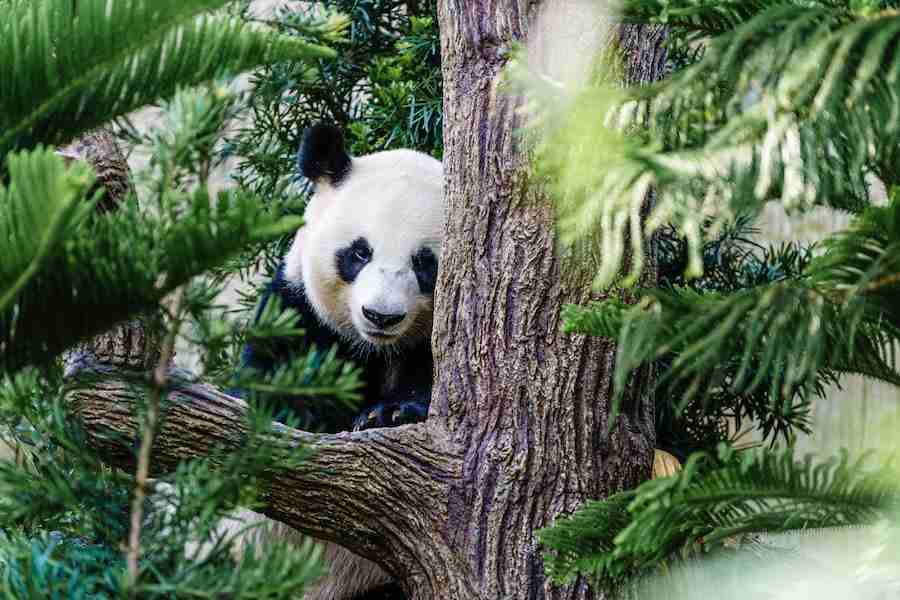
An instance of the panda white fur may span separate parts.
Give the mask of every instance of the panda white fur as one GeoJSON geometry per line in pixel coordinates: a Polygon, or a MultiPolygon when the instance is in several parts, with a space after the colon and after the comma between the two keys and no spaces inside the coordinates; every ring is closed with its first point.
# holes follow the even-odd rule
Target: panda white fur
{"type": "MultiPolygon", "coordinates": [[[[274,295],[280,298],[282,307],[298,311],[306,334],[299,346],[296,339],[270,342],[263,348],[248,344],[243,353],[243,366],[269,372],[297,352],[306,352],[312,344],[324,351],[336,345],[339,357],[353,360],[363,371],[365,405],[359,413],[350,413],[333,403],[314,402],[307,398],[275,398],[277,405],[296,414],[308,428],[333,432],[414,422],[426,418],[431,392],[433,364],[430,342],[433,312],[433,295],[445,219],[442,166],[438,159],[410,150],[391,150],[360,157],[348,156],[340,130],[325,124],[308,129],[298,155],[299,171],[316,185],[305,212],[305,225],[297,233],[288,254],[260,300],[260,313],[274,295]]],[[[308,600],[332,600],[404,598],[399,589],[378,566],[329,543],[324,550],[330,574],[304,597],[308,600]]],[[[299,533],[271,521],[254,535],[301,539],[299,533]]],[[[242,526],[265,517],[247,511],[237,515],[232,525],[242,526]]]]}

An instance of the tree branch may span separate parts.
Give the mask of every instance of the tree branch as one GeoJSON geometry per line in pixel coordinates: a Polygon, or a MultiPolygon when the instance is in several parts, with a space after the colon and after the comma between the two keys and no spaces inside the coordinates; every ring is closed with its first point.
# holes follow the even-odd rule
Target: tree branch
{"type": "MultiPolygon", "coordinates": [[[[161,351],[160,361],[153,373],[153,387],[143,429],[137,464],[136,483],[132,504],[127,560],[129,576],[131,586],[137,585],[140,573],[139,566],[141,525],[143,520],[143,509],[149,475],[151,453],[159,417],[160,399],[168,384],[168,366],[173,356],[176,337],[181,323],[184,294],[184,288],[180,287],[176,291],[172,302],[173,310],[173,321],[161,351]]],[[[131,589],[131,597],[135,597],[135,588],[131,589]]]]}
{"type": "MultiPolygon", "coordinates": [[[[369,558],[395,573],[409,570],[409,565],[421,562],[421,556],[409,561],[419,550],[411,545],[410,532],[421,532],[426,523],[436,532],[443,512],[434,508],[445,504],[449,488],[460,480],[461,458],[437,427],[424,424],[340,434],[314,434],[275,424],[271,440],[274,452],[294,452],[303,447],[314,451],[296,470],[273,472],[262,493],[263,514],[319,539],[333,541],[362,556],[369,558]]],[[[187,381],[182,370],[172,369],[164,414],[153,448],[152,473],[158,476],[175,467],[180,461],[211,456],[216,449],[227,451],[241,447],[248,434],[247,404],[210,386],[187,381]]],[[[136,464],[133,442],[139,435],[139,410],[151,388],[146,376],[103,365],[82,356],[71,365],[68,375],[83,381],[85,385],[74,385],[69,397],[73,413],[82,421],[90,444],[111,463],[133,472],[136,464]]]]}

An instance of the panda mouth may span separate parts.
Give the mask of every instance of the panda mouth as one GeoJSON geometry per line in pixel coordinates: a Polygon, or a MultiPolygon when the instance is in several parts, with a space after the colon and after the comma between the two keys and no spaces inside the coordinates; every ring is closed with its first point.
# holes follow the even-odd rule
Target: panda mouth
{"type": "Polygon", "coordinates": [[[395,333],[387,333],[383,331],[364,330],[362,333],[371,343],[382,345],[388,345],[396,341],[400,336],[395,333]]]}
{"type": "Polygon", "coordinates": [[[395,338],[398,336],[395,334],[390,334],[383,332],[371,331],[367,331],[366,334],[374,338],[384,340],[390,340],[395,338]]]}

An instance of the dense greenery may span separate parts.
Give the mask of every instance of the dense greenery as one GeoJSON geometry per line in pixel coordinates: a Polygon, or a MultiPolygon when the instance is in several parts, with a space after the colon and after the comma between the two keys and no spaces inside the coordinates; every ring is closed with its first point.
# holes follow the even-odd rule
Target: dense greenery
{"type": "MultiPolygon", "coordinates": [[[[302,223],[299,216],[286,216],[285,201],[273,202],[245,186],[212,195],[208,182],[224,127],[240,109],[242,99],[228,88],[226,80],[242,70],[283,61],[309,66],[335,56],[335,50],[319,44],[335,38],[335,21],[311,17],[295,21],[296,36],[279,35],[237,17],[224,0],[132,0],[110,4],[104,0],[12,0],[0,12],[0,131],[0,328],[0,418],[4,448],[14,455],[0,464],[0,588],[5,596],[18,598],[189,597],[294,597],[319,574],[314,547],[277,547],[258,558],[251,552],[235,564],[229,539],[212,539],[212,525],[235,504],[252,505],[256,486],[266,471],[301,460],[304,452],[278,453],[270,443],[272,414],[253,410],[243,451],[186,464],[164,478],[168,492],[149,501],[140,500],[157,486],[107,467],[86,445],[84,435],[67,411],[66,394],[96,382],[93,357],[82,348],[63,355],[63,351],[138,314],[150,338],[163,337],[163,356],[188,314],[209,314],[211,289],[195,279],[250,244],[276,240],[302,223]],[[101,212],[94,206],[113,189],[93,185],[95,176],[86,160],[68,161],[54,149],[95,128],[149,103],[158,103],[163,113],[153,130],[137,139],[150,150],[150,166],[137,178],[146,192],[140,202],[127,192],[101,212]],[[183,556],[188,540],[216,542],[203,555],[183,556]]],[[[350,398],[359,383],[355,369],[326,362],[326,369],[308,381],[310,390],[350,398]]],[[[160,406],[158,389],[142,411],[142,429],[134,448],[150,448],[160,406]]],[[[218,337],[229,336],[227,324],[207,318],[201,346],[215,351],[218,337]]],[[[295,322],[262,322],[256,335],[297,334],[295,322]]],[[[179,374],[172,373],[156,387],[180,385],[179,374]]]]}
{"type": "MultiPolygon", "coordinates": [[[[302,451],[287,455],[273,451],[270,412],[254,407],[243,452],[191,462],[156,482],[153,501],[140,502],[141,482],[105,465],[85,446],[83,433],[67,414],[65,394],[94,382],[90,353],[62,351],[139,313],[148,332],[161,325],[164,346],[174,333],[199,350],[200,375],[213,382],[254,390],[299,393],[353,402],[359,385],[358,371],[327,354],[303,356],[266,380],[245,371],[235,378],[236,355],[246,337],[302,335],[295,318],[271,309],[251,328],[245,322],[257,292],[247,288],[244,309],[218,304],[223,286],[252,275],[262,262],[271,268],[302,221],[305,184],[296,180],[295,154],[303,128],[321,119],[344,125],[352,151],[359,154],[392,147],[413,147],[441,156],[441,84],[435,6],[393,1],[324,2],[321,11],[283,10],[265,23],[251,16],[250,3],[219,0],[117,2],[109,13],[103,0],[11,2],[0,13],[0,70],[10,76],[0,88],[0,229],[4,233],[0,274],[0,414],[4,439],[16,460],[0,462],[0,590],[16,598],[178,597],[293,598],[321,571],[312,546],[272,548],[258,558],[251,550],[236,565],[231,555],[232,539],[212,539],[212,525],[234,505],[252,506],[262,472],[303,459],[302,451]],[[132,175],[141,195],[121,198],[107,211],[105,192],[84,160],[67,161],[52,149],[114,119],[121,143],[150,155],[148,168],[132,175]],[[235,158],[234,187],[210,194],[210,176],[228,158],[235,158]],[[154,103],[162,112],[151,130],[134,127],[127,112],[154,103]],[[140,509],[138,574],[129,571],[131,516],[140,509]],[[230,83],[238,72],[257,66],[244,93],[230,83]],[[203,553],[184,557],[188,542],[211,541],[203,553]],[[78,379],[62,375],[76,368],[78,379]]],[[[159,416],[158,396],[149,400],[136,450],[150,442],[159,416]]],[[[185,373],[171,372],[167,385],[179,385],[185,373]]]]}
{"type": "MultiPolygon", "coordinates": [[[[683,257],[662,266],[661,287],[637,290],[638,303],[628,304],[616,299],[565,309],[568,330],[618,339],[615,385],[620,394],[634,368],[653,360],[662,365],[656,389],[664,436],[707,451],[693,455],[679,475],[591,505],[543,533],[548,567],[560,581],[584,573],[602,585],[648,570],[691,549],[719,549],[740,534],[887,522],[886,534],[872,541],[897,556],[899,488],[894,464],[878,460],[862,463],[796,456],[790,444],[793,429],[806,430],[809,407],[844,374],[858,374],[900,386],[896,349],[900,334],[900,193],[896,157],[900,97],[897,93],[897,3],[858,0],[729,2],[705,0],[625,1],[620,4],[624,20],[670,25],[672,47],[683,55],[690,48],[696,58],[663,82],[638,89],[615,89],[600,80],[578,91],[531,73],[525,62],[515,64],[513,75],[529,93],[536,168],[547,180],[557,202],[561,238],[570,245],[601,236],[599,286],[634,286],[645,268],[645,239],[657,237],[663,262],[674,252],[683,257]],[[745,232],[766,202],[777,202],[793,213],[824,206],[854,214],[852,227],[811,247],[756,248],[745,232]],[[789,444],[735,454],[728,446],[708,451],[723,434],[723,416],[757,423],[762,440],[789,444]],[[889,198],[880,203],[873,192],[875,179],[885,184],[889,198]],[[655,201],[644,211],[647,192],[653,189],[655,201]]],[[[876,577],[872,594],[891,582],[876,577]]]]}

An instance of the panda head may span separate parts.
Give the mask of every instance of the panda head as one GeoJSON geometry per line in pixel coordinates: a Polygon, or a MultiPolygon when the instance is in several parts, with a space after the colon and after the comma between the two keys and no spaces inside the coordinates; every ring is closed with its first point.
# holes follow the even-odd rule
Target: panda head
{"type": "Polygon", "coordinates": [[[298,231],[285,261],[285,276],[289,284],[302,285],[313,308],[321,320],[347,339],[357,342],[364,348],[399,349],[430,339],[433,313],[433,296],[444,226],[443,180],[441,163],[432,157],[410,150],[392,150],[351,158],[345,150],[342,133],[333,126],[317,125],[306,132],[298,157],[299,170],[316,185],[306,209],[304,226],[298,231]]]}

